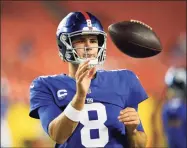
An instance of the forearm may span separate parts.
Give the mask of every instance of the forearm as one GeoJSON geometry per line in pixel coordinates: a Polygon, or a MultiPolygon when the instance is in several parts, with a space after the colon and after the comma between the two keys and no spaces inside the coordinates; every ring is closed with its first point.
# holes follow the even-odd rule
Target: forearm
{"type": "MultiPolygon", "coordinates": [[[[62,144],[71,136],[78,124],[78,122],[75,122],[70,119],[63,113],[62,113],[52,121],[49,125],[49,133],[52,139],[57,142],[57,143],[62,144]]],[[[80,97],[76,95],[75,95],[71,103],[72,106],[77,110],[82,110],[84,106],[84,97],[80,97]]]]}
{"type": "Polygon", "coordinates": [[[129,143],[130,148],[136,148],[134,147],[138,148],[142,148],[146,147],[147,137],[145,133],[140,131],[134,130],[134,132],[128,132],[127,130],[127,139],[129,143]]]}

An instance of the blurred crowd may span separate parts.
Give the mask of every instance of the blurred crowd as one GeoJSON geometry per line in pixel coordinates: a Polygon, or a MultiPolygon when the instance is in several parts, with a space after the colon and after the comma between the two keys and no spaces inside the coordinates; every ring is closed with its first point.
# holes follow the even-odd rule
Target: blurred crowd
{"type": "Polygon", "coordinates": [[[5,75],[2,75],[1,78],[1,147],[37,147],[42,146],[47,147],[52,146],[52,142],[42,130],[42,129],[39,122],[28,117],[29,108],[28,101],[27,103],[22,100],[23,101],[18,101],[12,100],[11,95],[11,85],[5,75]]]}
{"type": "MultiPolygon", "coordinates": [[[[45,75],[66,72],[66,64],[59,59],[57,50],[55,37],[56,27],[60,20],[66,12],[72,11],[78,9],[85,9],[85,6],[92,11],[97,7],[91,8],[92,2],[86,2],[81,5],[81,4],[74,2],[51,3],[39,2],[15,2],[2,2],[2,18],[1,45],[1,100],[1,147],[53,147],[54,143],[43,130],[39,121],[29,117],[29,85],[34,78],[40,75],[45,75]]],[[[165,88],[164,75],[170,66],[182,66],[186,67],[186,34],[184,26],[186,26],[185,15],[183,17],[183,12],[185,13],[186,9],[183,2],[175,4],[175,2],[169,4],[160,4],[156,3],[154,6],[160,9],[161,12],[160,17],[164,11],[166,5],[168,9],[168,14],[166,13],[174,22],[173,29],[177,28],[171,36],[162,35],[161,42],[163,38],[163,52],[159,55],[150,59],[146,59],[140,60],[131,58],[121,54],[114,46],[109,37],[108,44],[107,62],[103,68],[107,69],[130,68],[138,74],[150,97],[149,99],[141,104],[139,113],[143,123],[146,132],[148,136],[148,147],[154,146],[161,147],[166,147],[167,144],[162,125],[161,113],[163,94],[165,88]],[[171,16],[169,10],[177,10],[171,16]],[[154,139],[155,135],[158,139],[155,145],[154,139]],[[110,48],[115,48],[115,51],[114,51],[110,48]],[[153,129],[157,129],[156,133],[153,129]],[[150,80],[152,81],[150,85],[150,80]]],[[[105,23],[106,29],[109,24],[118,20],[114,17],[111,21],[108,15],[100,14],[103,10],[97,9],[96,13],[105,23]]],[[[140,11],[144,9],[139,7],[142,3],[136,4],[128,2],[126,8],[134,5],[137,9],[137,14],[141,13],[140,11]]],[[[164,30],[160,27],[155,25],[160,35],[164,30]]],[[[145,19],[143,14],[141,15],[134,15],[134,17],[145,19]]],[[[121,6],[116,14],[116,15],[124,11],[121,6]]],[[[155,24],[160,23],[153,20],[149,22],[155,24]]],[[[153,4],[147,4],[150,6],[146,6],[153,8],[153,4]]],[[[152,12],[156,17],[157,9],[155,9],[155,13],[152,12]]],[[[147,15],[147,20],[150,20],[148,13],[147,15]]],[[[126,14],[126,19],[131,18],[126,14]]],[[[130,16],[131,15],[130,10],[127,10],[130,16]]],[[[107,6],[112,7],[112,3],[107,6]]],[[[119,6],[122,4],[115,4],[119,6]]]]}

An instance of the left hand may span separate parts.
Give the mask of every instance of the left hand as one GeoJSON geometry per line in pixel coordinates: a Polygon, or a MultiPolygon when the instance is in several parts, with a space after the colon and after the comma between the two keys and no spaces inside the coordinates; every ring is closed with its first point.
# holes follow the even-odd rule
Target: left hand
{"type": "Polygon", "coordinates": [[[125,126],[127,130],[127,132],[131,132],[129,133],[135,132],[137,127],[140,123],[140,119],[138,113],[134,108],[128,107],[126,108],[125,109],[120,111],[120,115],[118,117],[119,121],[123,123],[124,123],[125,126]]]}

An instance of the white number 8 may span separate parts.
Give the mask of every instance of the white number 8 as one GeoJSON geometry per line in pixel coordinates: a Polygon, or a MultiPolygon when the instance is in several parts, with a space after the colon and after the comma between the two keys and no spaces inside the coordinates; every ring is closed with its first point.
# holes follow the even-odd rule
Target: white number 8
{"type": "Polygon", "coordinates": [[[103,147],[108,143],[109,139],[108,133],[108,129],[104,124],[107,119],[106,110],[104,105],[100,103],[94,103],[90,104],[85,104],[82,117],[80,122],[85,126],[81,129],[81,139],[82,145],[84,145],[86,147],[103,147]],[[98,120],[89,120],[88,111],[92,111],[91,110],[97,110],[98,120]],[[90,136],[90,130],[92,129],[98,129],[99,131],[99,138],[95,139],[91,139],[90,136]]]}
{"type": "Polygon", "coordinates": [[[85,20],[87,21],[87,25],[88,27],[92,27],[92,25],[91,20],[85,20]]]}

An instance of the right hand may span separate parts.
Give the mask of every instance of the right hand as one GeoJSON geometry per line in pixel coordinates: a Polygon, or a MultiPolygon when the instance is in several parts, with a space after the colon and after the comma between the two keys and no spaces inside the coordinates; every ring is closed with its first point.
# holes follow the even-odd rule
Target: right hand
{"type": "Polygon", "coordinates": [[[87,61],[79,65],[78,69],[75,75],[76,81],[76,86],[77,90],[76,93],[79,97],[83,98],[81,97],[85,98],[89,89],[91,81],[91,80],[95,74],[96,72],[96,68],[94,67],[90,69],[89,66],[89,61],[87,61]]]}

